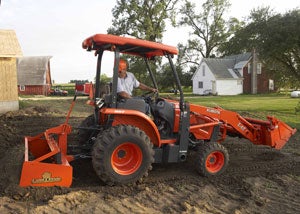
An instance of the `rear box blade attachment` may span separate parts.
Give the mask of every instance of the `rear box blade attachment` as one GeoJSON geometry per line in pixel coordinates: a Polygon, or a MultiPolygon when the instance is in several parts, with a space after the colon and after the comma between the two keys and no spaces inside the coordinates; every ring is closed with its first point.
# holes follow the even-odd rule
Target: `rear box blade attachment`
{"type": "Polygon", "coordinates": [[[72,167],[68,162],[72,160],[72,156],[67,156],[67,136],[71,131],[71,127],[67,124],[63,124],[61,125],[47,130],[43,133],[33,137],[25,137],[25,154],[20,181],[20,186],[24,187],[29,186],[57,186],[70,187],[72,182],[72,167]]]}

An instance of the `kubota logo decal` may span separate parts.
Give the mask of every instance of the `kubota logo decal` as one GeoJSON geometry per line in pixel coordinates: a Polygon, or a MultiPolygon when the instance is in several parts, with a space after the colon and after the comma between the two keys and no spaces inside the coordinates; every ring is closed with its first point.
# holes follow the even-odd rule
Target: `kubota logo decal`
{"type": "Polygon", "coordinates": [[[51,177],[51,173],[49,172],[44,172],[42,176],[42,178],[32,179],[32,182],[33,184],[46,183],[58,182],[62,180],[62,178],[60,177],[51,177]]]}
{"type": "Polygon", "coordinates": [[[243,131],[247,130],[245,129],[247,128],[240,123],[239,122],[237,126],[243,131]]]}
{"type": "Polygon", "coordinates": [[[220,111],[219,111],[215,109],[207,109],[207,113],[208,112],[216,114],[220,114],[220,111]]]}

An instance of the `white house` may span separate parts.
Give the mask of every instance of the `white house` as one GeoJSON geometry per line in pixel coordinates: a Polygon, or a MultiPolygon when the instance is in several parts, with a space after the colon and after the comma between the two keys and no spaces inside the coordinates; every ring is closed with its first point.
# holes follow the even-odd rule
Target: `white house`
{"type": "Polygon", "coordinates": [[[251,59],[251,53],[242,54],[220,58],[203,58],[198,68],[194,74],[192,78],[193,84],[193,94],[205,95],[209,94],[220,95],[235,95],[243,93],[243,70],[248,64],[251,59]]]}

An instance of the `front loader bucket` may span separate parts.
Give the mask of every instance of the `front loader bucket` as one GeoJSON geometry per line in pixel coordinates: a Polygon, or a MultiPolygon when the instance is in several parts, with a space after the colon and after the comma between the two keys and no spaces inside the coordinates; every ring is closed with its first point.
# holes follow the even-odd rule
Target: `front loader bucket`
{"type": "Polygon", "coordinates": [[[47,130],[43,133],[33,137],[25,137],[25,155],[20,181],[20,186],[24,187],[27,186],[60,186],[69,187],[72,182],[72,167],[68,162],[72,160],[71,156],[66,155],[67,149],[66,145],[67,141],[67,134],[71,133],[71,128],[68,124],[64,124],[57,127],[52,128],[47,130]]]}
{"type": "Polygon", "coordinates": [[[250,118],[245,119],[250,123],[260,125],[261,127],[260,137],[261,141],[257,144],[267,145],[279,150],[284,147],[284,146],[288,141],[293,134],[295,134],[296,130],[294,127],[294,129],[289,126],[285,123],[279,120],[274,117],[268,116],[268,121],[262,121],[250,118]]]}
{"type": "Polygon", "coordinates": [[[280,149],[285,145],[293,134],[295,134],[296,130],[297,129],[293,129],[290,127],[285,123],[273,117],[268,117],[268,118],[271,122],[272,126],[270,130],[270,142],[271,146],[279,150],[280,149]]]}

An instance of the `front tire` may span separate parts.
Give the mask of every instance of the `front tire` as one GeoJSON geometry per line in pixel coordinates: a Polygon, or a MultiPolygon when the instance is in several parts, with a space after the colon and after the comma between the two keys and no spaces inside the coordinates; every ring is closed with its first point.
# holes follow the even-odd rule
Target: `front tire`
{"type": "Polygon", "coordinates": [[[133,183],[140,180],[148,175],[148,171],[153,167],[151,166],[154,161],[154,152],[149,137],[141,130],[136,127],[128,125],[119,125],[108,129],[98,136],[93,147],[92,158],[93,167],[96,173],[102,181],[111,185],[114,184],[124,184],[133,183]]]}
{"type": "Polygon", "coordinates": [[[197,170],[199,174],[206,177],[219,175],[223,173],[226,169],[228,165],[229,159],[229,155],[227,149],[222,145],[216,142],[205,142],[204,144],[200,145],[199,144],[199,148],[197,152],[197,159],[196,164],[197,170]]]}

